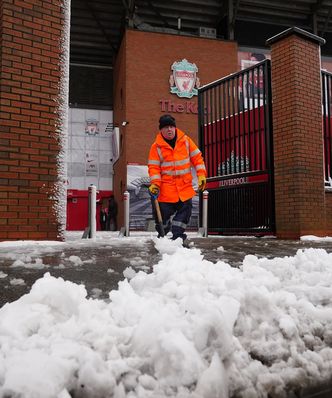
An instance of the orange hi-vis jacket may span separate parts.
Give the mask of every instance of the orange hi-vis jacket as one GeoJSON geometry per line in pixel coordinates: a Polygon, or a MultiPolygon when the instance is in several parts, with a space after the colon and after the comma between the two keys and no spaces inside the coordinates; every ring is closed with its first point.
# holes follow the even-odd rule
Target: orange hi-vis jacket
{"type": "Polygon", "coordinates": [[[152,145],[150,150],[148,164],[149,173],[151,184],[157,185],[160,189],[160,193],[158,199],[161,202],[169,202],[174,203],[180,200],[183,202],[193,197],[195,194],[192,183],[191,164],[195,168],[197,176],[202,175],[206,176],[206,170],[201,152],[196,145],[183,131],[176,129],[177,133],[177,138],[174,149],[165,141],[161,133],[158,133],[155,141],[152,145]]]}

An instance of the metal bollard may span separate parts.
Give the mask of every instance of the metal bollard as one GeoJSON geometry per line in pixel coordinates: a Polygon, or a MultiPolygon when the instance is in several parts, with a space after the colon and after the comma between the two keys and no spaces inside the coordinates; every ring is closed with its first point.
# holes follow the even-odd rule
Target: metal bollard
{"type": "Polygon", "coordinates": [[[128,237],[130,233],[129,230],[129,213],[130,197],[130,193],[127,191],[125,191],[124,194],[124,222],[125,226],[124,235],[128,237]]]}
{"type": "Polygon", "coordinates": [[[203,193],[202,212],[203,235],[201,236],[206,237],[208,236],[208,198],[209,192],[206,190],[204,190],[203,193]]]}
{"type": "Polygon", "coordinates": [[[96,186],[92,184],[91,184],[88,189],[89,199],[89,224],[90,230],[89,237],[95,240],[96,234],[96,186]]]}
{"type": "Polygon", "coordinates": [[[97,191],[95,186],[92,183],[88,188],[88,226],[84,231],[82,238],[82,239],[89,238],[95,239],[96,235],[96,195],[97,191]]]}

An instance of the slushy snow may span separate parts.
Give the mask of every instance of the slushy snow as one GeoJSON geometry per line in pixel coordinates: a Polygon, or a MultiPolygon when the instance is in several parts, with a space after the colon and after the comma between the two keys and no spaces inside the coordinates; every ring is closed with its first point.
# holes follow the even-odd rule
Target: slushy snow
{"type": "MultiPolygon", "coordinates": [[[[239,269],[221,261],[214,263],[205,260],[198,249],[184,249],[177,241],[173,242],[166,239],[155,239],[155,245],[162,255],[162,259],[153,266],[153,273],[135,272],[129,259],[124,279],[117,288],[109,293],[109,301],[100,300],[96,291],[95,298],[88,298],[85,287],[51,275],[51,268],[46,269],[43,277],[35,282],[30,292],[14,302],[5,304],[0,310],[0,397],[49,398],[68,398],[73,394],[78,397],[151,398],[175,397],[179,398],[286,397],[288,392],[329,380],[332,374],[332,255],[321,249],[299,250],[295,256],[271,259],[247,255],[239,269]]],[[[80,265],[81,258],[73,257],[70,261],[80,265]]]]}

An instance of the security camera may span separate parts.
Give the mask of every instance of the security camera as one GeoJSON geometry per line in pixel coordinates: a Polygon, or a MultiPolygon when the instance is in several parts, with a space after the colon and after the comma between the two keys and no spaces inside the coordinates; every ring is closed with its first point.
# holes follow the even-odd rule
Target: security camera
{"type": "Polygon", "coordinates": [[[128,124],[130,123],[127,121],[123,121],[122,124],[123,127],[127,125],[128,124]]]}

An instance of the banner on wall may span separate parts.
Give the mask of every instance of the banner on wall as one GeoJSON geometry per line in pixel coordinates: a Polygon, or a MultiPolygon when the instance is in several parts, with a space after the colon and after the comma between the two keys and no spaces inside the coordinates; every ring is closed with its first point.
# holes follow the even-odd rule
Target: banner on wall
{"type": "MultiPolygon", "coordinates": [[[[130,229],[137,230],[146,230],[147,228],[148,221],[152,219],[152,208],[150,196],[148,189],[150,183],[150,179],[148,173],[148,165],[132,164],[127,164],[127,189],[130,194],[130,229]]],[[[193,199],[192,217],[188,226],[189,229],[198,229],[199,207],[199,198],[198,193],[193,199]]],[[[193,181],[194,189],[197,188],[197,178],[193,169],[193,181]]]]}
{"type": "Polygon", "coordinates": [[[113,168],[114,150],[116,159],[118,156],[118,146],[112,146],[117,143],[113,138],[113,111],[92,109],[69,108],[68,138],[67,165],[68,175],[68,189],[86,190],[90,184],[96,185],[98,190],[103,190],[108,191],[113,189],[113,168]]]}
{"type": "Polygon", "coordinates": [[[114,127],[114,128],[112,131],[111,137],[112,151],[113,157],[112,155],[112,160],[113,166],[118,159],[119,159],[120,153],[120,132],[118,127],[114,127]]]}
{"type": "MultiPolygon", "coordinates": [[[[254,107],[258,106],[263,104],[262,94],[264,85],[264,77],[263,72],[260,68],[256,68],[253,72],[254,73],[250,72],[244,76],[241,80],[239,84],[239,91],[241,96],[243,96],[244,109],[248,109],[249,105],[249,97],[252,102],[254,99],[254,107]]],[[[262,61],[270,58],[270,54],[266,53],[251,51],[238,51],[238,66],[239,70],[243,70],[253,66],[262,61]]]]}
{"type": "Polygon", "coordinates": [[[149,192],[148,188],[150,184],[150,180],[148,174],[148,168],[146,165],[134,164],[127,164],[127,189],[130,194],[130,229],[137,230],[146,230],[148,220],[152,218],[152,210],[149,192]]]}
{"type": "Polygon", "coordinates": [[[238,66],[239,70],[241,70],[251,66],[266,59],[270,59],[270,53],[268,52],[260,52],[260,50],[254,50],[250,51],[238,51],[238,66]]]}
{"type": "Polygon", "coordinates": [[[86,176],[98,176],[99,172],[98,153],[97,151],[88,151],[90,152],[86,152],[86,159],[85,168],[86,176]]]}
{"type": "Polygon", "coordinates": [[[332,59],[330,58],[324,57],[323,59],[322,57],[321,66],[322,70],[324,70],[330,73],[332,73],[332,59]]]}

